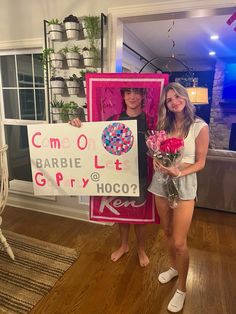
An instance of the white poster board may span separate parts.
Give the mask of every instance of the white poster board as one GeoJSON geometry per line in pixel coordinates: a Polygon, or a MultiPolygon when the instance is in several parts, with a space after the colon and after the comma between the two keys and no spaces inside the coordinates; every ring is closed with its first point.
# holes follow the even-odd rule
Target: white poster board
{"type": "Polygon", "coordinates": [[[113,121],[91,122],[83,123],[81,128],[74,127],[68,124],[41,124],[28,126],[28,134],[31,162],[32,176],[35,195],[96,195],[139,196],[137,145],[137,121],[133,120],[131,121],[113,121]]]}

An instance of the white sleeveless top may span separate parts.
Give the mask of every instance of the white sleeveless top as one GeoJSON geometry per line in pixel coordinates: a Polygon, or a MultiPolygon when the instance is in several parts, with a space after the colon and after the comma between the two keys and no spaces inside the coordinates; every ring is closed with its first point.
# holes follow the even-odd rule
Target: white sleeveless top
{"type": "Polygon", "coordinates": [[[207,123],[201,119],[197,118],[193,124],[191,126],[189,130],[188,136],[184,139],[184,145],[182,163],[188,163],[192,164],[195,163],[195,140],[197,137],[202,128],[207,125],[207,123]]]}

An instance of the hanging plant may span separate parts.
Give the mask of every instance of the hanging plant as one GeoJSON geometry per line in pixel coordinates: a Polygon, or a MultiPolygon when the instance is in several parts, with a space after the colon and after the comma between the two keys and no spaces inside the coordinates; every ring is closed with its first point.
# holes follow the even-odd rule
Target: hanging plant
{"type": "Polygon", "coordinates": [[[98,67],[99,63],[99,50],[94,46],[93,46],[89,48],[88,47],[84,47],[82,50],[82,53],[84,62],[84,66],[87,67],[98,67]]]}
{"type": "Polygon", "coordinates": [[[68,15],[63,21],[65,27],[66,35],[68,39],[78,39],[79,35],[79,29],[80,25],[79,21],[77,17],[73,15],[68,15]]]}
{"type": "Polygon", "coordinates": [[[48,26],[49,35],[51,40],[54,41],[62,41],[62,38],[63,30],[61,22],[60,23],[58,19],[52,19],[47,22],[48,26]]]}
{"type": "Polygon", "coordinates": [[[53,94],[58,94],[62,95],[64,93],[65,85],[65,80],[64,78],[59,76],[59,77],[52,76],[50,79],[51,86],[53,94]]]}
{"type": "Polygon", "coordinates": [[[47,63],[50,68],[51,66],[51,59],[50,57],[53,52],[54,54],[54,49],[52,48],[45,48],[44,50],[43,48],[42,56],[42,60],[41,58],[43,66],[45,69],[46,67],[47,63]]]}
{"type": "Polygon", "coordinates": [[[64,105],[64,101],[60,100],[61,101],[55,100],[54,100],[50,102],[50,107],[51,119],[53,123],[58,123],[62,122],[61,115],[61,109],[62,109],[64,105]]]}
{"type": "Polygon", "coordinates": [[[77,74],[73,74],[73,75],[69,77],[70,78],[66,80],[66,83],[69,95],[77,95],[79,94],[80,82],[79,78],[75,75],[77,74]]]}
{"type": "Polygon", "coordinates": [[[56,52],[52,52],[50,55],[51,63],[52,67],[61,69],[62,67],[63,69],[63,65],[65,58],[64,54],[60,51],[56,52]]]}
{"type": "Polygon", "coordinates": [[[82,80],[84,89],[86,89],[86,74],[89,73],[97,73],[97,70],[89,70],[85,69],[87,70],[81,70],[80,73],[80,79],[82,80]]]}
{"type": "Polygon", "coordinates": [[[68,67],[79,67],[80,60],[80,56],[79,51],[80,53],[80,47],[79,47],[75,45],[71,47],[65,47],[62,49],[60,50],[65,54],[68,67]]]}
{"type": "Polygon", "coordinates": [[[98,16],[94,16],[88,15],[90,16],[85,16],[83,20],[82,19],[82,23],[84,34],[84,36],[89,39],[90,45],[90,46],[94,46],[95,44],[96,39],[97,39],[100,37],[101,29],[100,17],[98,16]]]}
{"type": "Polygon", "coordinates": [[[64,103],[63,108],[61,110],[61,118],[63,122],[67,122],[75,116],[76,110],[78,108],[78,104],[73,101],[71,101],[67,103],[64,103]]]}

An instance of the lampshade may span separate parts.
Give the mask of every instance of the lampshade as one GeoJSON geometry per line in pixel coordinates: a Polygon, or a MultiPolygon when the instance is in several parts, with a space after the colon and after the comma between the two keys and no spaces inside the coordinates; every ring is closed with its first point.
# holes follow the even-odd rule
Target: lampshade
{"type": "Polygon", "coordinates": [[[208,100],[208,90],[207,88],[199,87],[193,86],[195,87],[192,87],[186,88],[188,93],[188,95],[192,104],[199,105],[207,105],[209,103],[208,100]]]}

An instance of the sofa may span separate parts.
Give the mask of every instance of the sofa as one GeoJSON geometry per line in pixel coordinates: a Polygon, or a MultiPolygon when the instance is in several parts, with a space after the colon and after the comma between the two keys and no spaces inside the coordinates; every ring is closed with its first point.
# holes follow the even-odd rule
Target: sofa
{"type": "Polygon", "coordinates": [[[196,206],[206,208],[219,210],[236,213],[236,151],[223,150],[217,149],[209,149],[207,156],[206,164],[204,169],[198,173],[198,194],[196,206]]]}

